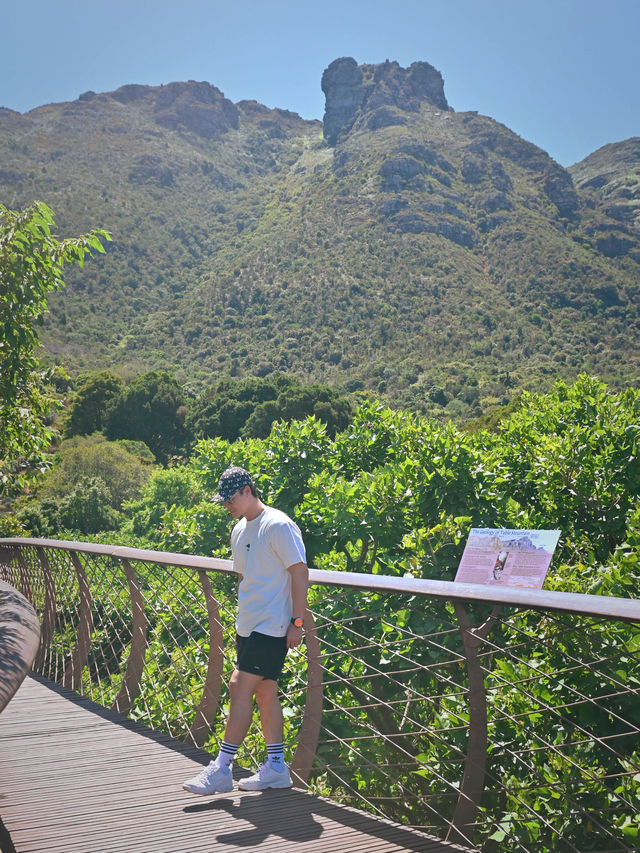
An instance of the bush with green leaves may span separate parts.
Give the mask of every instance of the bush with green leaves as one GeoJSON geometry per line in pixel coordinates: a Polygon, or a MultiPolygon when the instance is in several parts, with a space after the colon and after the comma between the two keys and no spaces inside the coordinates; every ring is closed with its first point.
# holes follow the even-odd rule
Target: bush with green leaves
{"type": "Polygon", "coordinates": [[[197,504],[205,499],[205,491],[190,466],[178,466],[171,468],[155,468],[144,485],[138,498],[130,501],[126,504],[127,521],[123,527],[124,534],[129,531],[136,536],[146,536],[150,545],[159,546],[163,538],[160,528],[164,514],[173,507],[179,507],[191,509],[197,504]]]}
{"type": "MultiPolygon", "coordinates": [[[[24,504],[16,513],[21,526],[35,536],[52,537],[66,530],[79,532],[85,535],[118,528],[123,520],[121,511],[125,503],[139,496],[153,469],[148,462],[142,462],[139,455],[130,452],[118,442],[109,442],[100,433],[89,437],[77,437],[64,441],[56,457],[55,465],[43,477],[39,485],[38,499],[24,504]]],[[[133,447],[141,453],[143,448],[133,447]]]]}
{"type": "Polygon", "coordinates": [[[82,477],[71,492],[59,501],[59,515],[61,527],[70,530],[76,530],[82,533],[91,534],[102,530],[115,528],[119,520],[119,514],[112,506],[113,497],[110,489],[106,482],[100,477],[82,477]]]}
{"type": "Polygon", "coordinates": [[[18,512],[17,516],[24,528],[28,529],[31,534],[38,537],[53,538],[64,531],[88,535],[117,528],[123,516],[113,506],[112,492],[106,482],[99,476],[82,476],[68,493],[61,497],[46,498],[38,502],[31,503],[18,512]]]}
{"type": "Polygon", "coordinates": [[[527,510],[530,526],[559,528],[562,532],[560,556],[565,559],[586,561],[592,564],[606,560],[624,539],[629,510],[640,493],[640,390],[630,388],[617,394],[610,393],[605,384],[583,374],[572,387],[560,381],[549,394],[524,393],[518,410],[500,425],[496,435],[478,434],[478,440],[496,474],[495,488],[502,490],[527,510]]]}
{"type": "Polygon", "coordinates": [[[152,471],[152,466],[141,461],[138,455],[130,452],[117,441],[109,441],[99,434],[89,437],[77,437],[64,441],[55,457],[55,464],[43,477],[38,489],[38,498],[63,498],[69,494],[80,479],[98,477],[108,486],[111,506],[117,510],[121,510],[124,503],[139,496],[152,471]]]}

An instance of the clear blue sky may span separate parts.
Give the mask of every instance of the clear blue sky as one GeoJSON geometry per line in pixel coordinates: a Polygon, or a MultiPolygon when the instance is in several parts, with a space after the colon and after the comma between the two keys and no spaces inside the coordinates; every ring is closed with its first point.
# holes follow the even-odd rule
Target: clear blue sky
{"type": "Polygon", "coordinates": [[[254,99],[269,106],[294,110],[306,118],[322,118],[325,100],[320,88],[321,71],[335,58],[351,55],[360,63],[428,61],[443,73],[447,101],[458,111],[475,109],[498,120],[547,151],[566,167],[603,145],[640,135],[640,0],[272,0],[27,0],[5,4],[0,21],[0,105],[23,112],[45,103],[73,100],[85,90],[110,91],[126,83],[158,84],[190,79],[210,81],[232,100],[254,99]]]}

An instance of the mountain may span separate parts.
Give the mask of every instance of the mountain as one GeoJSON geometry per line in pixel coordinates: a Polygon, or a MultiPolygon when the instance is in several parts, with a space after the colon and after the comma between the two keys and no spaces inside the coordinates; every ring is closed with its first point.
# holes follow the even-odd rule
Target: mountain
{"type": "Polygon", "coordinates": [[[263,375],[282,369],[348,390],[371,389],[397,403],[456,418],[469,417],[508,399],[518,387],[546,388],[554,378],[588,371],[617,386],[638,382],[638,274],[640,270],[640,228],[637,213],[639,139],[607,146],[566,171],[543,151],[493,119],[473,112],[456,113],[447,103],[441,74],[428,63],[363,65],[344,57],[330,64],[321,77],[327,104],[323,123],[251,101],[231,102],[210,83],[190,81],[156,87],[129,85],[110,93],[85,92],[75,102],[43,106],[23,115],[0,108],[0,200],[15,209],[39,197],[54,209],[61,236],[103,226],[115,237],[106,255],[69,274],[67,291],[53,298],[42,338],[50,358],[75,371],[110,366],[127,376],[154,367],[169,367],[196,388],[223,375],[263,375]]]}
{"type": "Polygon", "coordinates": [[[637,240],[640,229],[640,136],[623,142],[607,145],[592,154],[569,170],[583,200],[583,227],[598,250],[610,257],[629,255],[640,263],[637,240]]]}

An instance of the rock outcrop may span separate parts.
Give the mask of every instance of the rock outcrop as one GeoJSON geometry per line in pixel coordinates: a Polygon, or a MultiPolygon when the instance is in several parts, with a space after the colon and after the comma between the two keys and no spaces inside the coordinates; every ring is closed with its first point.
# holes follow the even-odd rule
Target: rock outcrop
{"type": "MultiPolygon", "coordinates": [[[[111,97],[123,104],[127,104],[142,100],[154,91],[152,87],[140,84],[128,84],[123,86],[111,93],[111,97]]],[[[92,100],[91,96],[96,94],[90,91],[80,96],[78,100],[92,100]]]]}
{"type": "Polygon", "coordinates": [[[560,215],[564,217],[571,217],[577,212],[579,205],[578,197],[573,185],[573,181],[569,172],[557,164],[554,164],[546,170],[544,178],[543,187],[544,191],[547,196],[555,205],[560,215]]]}
{"type": "Polygon", "coordinates": [[[222,94],[219,89],[206,82],[189,81],[185,83],[171,83],[163,87],[158,94],[154,108],[156,122],[161,125],[170,129],[182,129],[190,131],[204,138],[213,138],[238,127],[238,108],[222,94]]]}
{"type": "Polygon", "coordinates": [[[370,129],[396,124],[404,124],[404,117],[397,111],[416,112],[425,101],[439,109],[449,109],[444,93],[444,85],[442,75],[427,62],[415,62],[407,70],[395,62],[359,66],[354,58],[345,57],[333,61],[323,73],[321,86],[326,98],[324,121],[324,135],[329,145],[335,145],[340,137],[349,131],[358,117],[366,113],[373,113],[369,121],[370,129]]]}

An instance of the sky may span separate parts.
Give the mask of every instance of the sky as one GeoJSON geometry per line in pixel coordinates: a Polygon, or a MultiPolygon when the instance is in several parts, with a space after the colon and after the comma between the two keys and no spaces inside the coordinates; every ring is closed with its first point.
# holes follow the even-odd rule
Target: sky
{"type": "Polygon", "coordinates": [[[323,118],[324,96],[319,85],[324,68],[337,57],[351,56],[364,65],[396,59],[404,68],[416,61],[427,61],[443,74],[447,102],[457,111],[476,110],[497,120],[546,151],[564,166],[572,165],[605,144],[640,135],[640,0],[315,0],[81,0],[6,1],[0,20],[0,105],[23,113],[46,103],[74,100],[87,89],[103,93],[129,83],[156,85],[185,80],[207,80],[233,101],[248,99],[297,112],[305,119],[323,118]]]}

